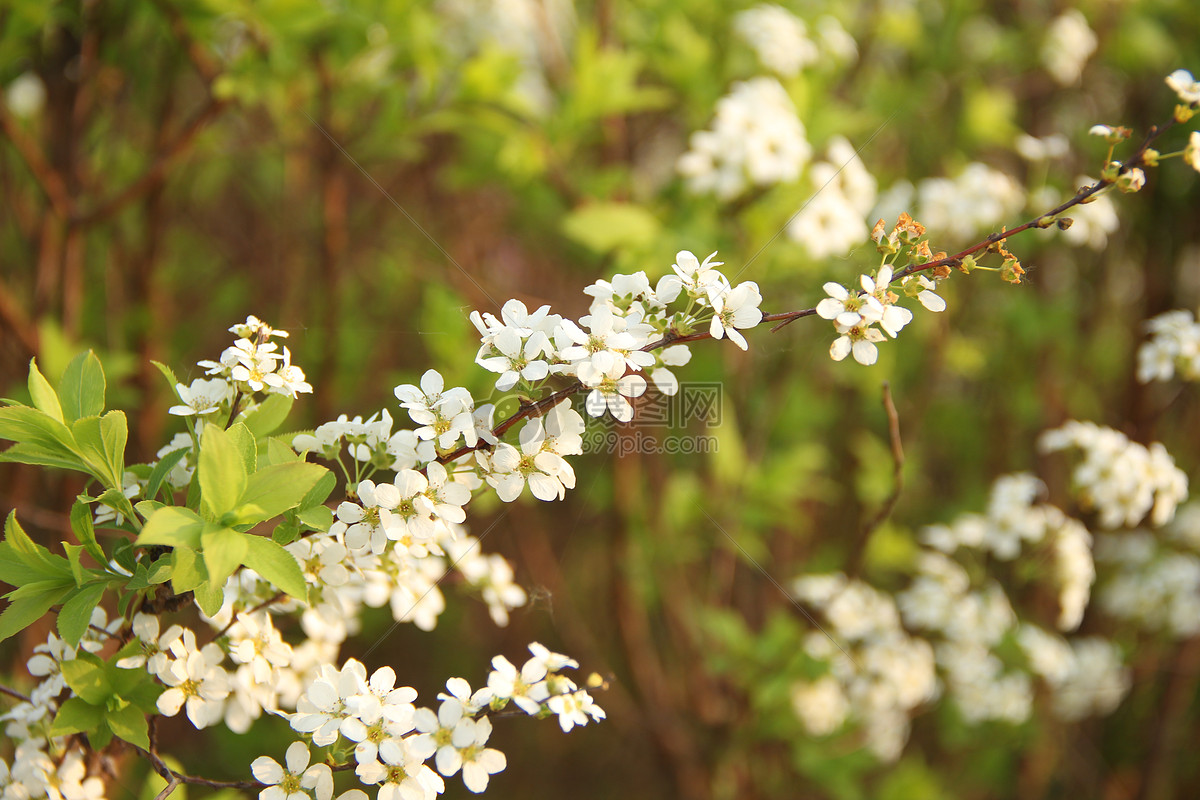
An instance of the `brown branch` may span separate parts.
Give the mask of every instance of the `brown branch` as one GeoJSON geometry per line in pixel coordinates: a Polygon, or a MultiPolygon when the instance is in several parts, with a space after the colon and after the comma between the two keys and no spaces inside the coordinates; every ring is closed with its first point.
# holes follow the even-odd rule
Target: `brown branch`
{"type": "Polygon", "coordinates": [[[84,226],[106,221],[115,215],[128,205],[148,193],[163,180],[167,171],[190,150],[196,139],[209,123],[230,105],[231,100],[211,98],[208,104],[187,123],[182,131],[161,151],[157,154],[153,163],[142,175],[113,197],[86,213],[80,214],[72,219],[74,223],[84,226]]]}
{"type": "Polygon", "coordinates": [[[19,155],[50,202],[56,215],[63,219],[69,219],[73,212],[73,202],[63,176],[48,162],[36,143],[10,115],[5,104],[0,103],[0,129],[11,142],[19,155]]]}
{"type": "Polygon", "coordinates": [[[893,462],[893,489],[874,516],[862,529],[859,534],[848,562],[847,573],[855,576],[860,569],[862,560],[872,533],[891,515],[899,499],[903,489],[903,468],[905,461],[900,430],[898,413],[894,404],[889,383],[884,381],[882,393],[882,401],[888,420],[888,426],[890,449],[893,462]]]}
{"type": "Polygon", "coordinates": [[[166,0],[152,0],[153,4],[166,19],[173,34],[182,46],[189,60],[206,85],[210,87],[221,72],[208,53],[191,35],[178,9],[166,0]]]}
{"type": "Polygon", "coordinates": [[[0,322],[10,329],[29,354],[36,355],[39,351],[39,335],[36,327],[27,316],[20,302],[15,297],[0,277],[0,322]]]}
{"type": "Polygon", "coordinates": [[[28,703],[32,702],[30,698],[13,689],[3,685],[0,685],[0,693],[24,702],[28,703]]]}

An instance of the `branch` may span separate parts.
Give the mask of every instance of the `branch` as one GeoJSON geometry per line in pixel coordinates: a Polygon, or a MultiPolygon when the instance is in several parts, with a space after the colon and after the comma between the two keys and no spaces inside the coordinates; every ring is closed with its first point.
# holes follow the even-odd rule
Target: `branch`
{"type": "Polygon", "coordinates": [[[898,413],[894,404],[889,383],[883,382],[883,404],[888,420],[890,448],[893,462],[893,489],[874,516],[861,530],[847,566],[847,572],[852,575],[857,574],[861,566],[861,562],[871,535],[892,513],[900,497],[903,487],[903,467],[905,460],[900,432],[898,413]]]}
{"type": "Polygon", "coordinates": [[[115,196],[89,212],[74,217],[71,221],[84,226],[106,221],[134,201],[140,198],[153,189],[163,178],[168,169],[188,151],[201,131],[232,102],[228,99],[210,98],[209,102],[156,157],[154,162],[143,174],[115,196]]]}
{"type": "Polygon", "coordinates": [[[10,115],[5,104],[0,102],[0,128],[11,142],[51,204],[57,216],[68,220],[73,214],[73,202],[64,179],[46,159],[37,145],[10,115]]]}

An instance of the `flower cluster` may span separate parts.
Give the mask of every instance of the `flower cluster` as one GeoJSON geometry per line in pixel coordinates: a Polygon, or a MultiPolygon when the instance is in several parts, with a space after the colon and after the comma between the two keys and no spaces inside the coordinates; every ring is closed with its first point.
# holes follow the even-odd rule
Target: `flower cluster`
{"type": "Polygon", "coordinates": [[[734,18],[734,28],[738,35],[752,47],[762,65],[783,77],[793,77],[803,69],[818,63],[823,59],[830,62],[848,62],[857,58],[857,45],[835,17],[826,15],[817,20],[815,41],[810,36],[805,22],[779,5],[762,4],[738,13],[734,18]]]}
{"type": "Polygon", "coordinates": [[[1109,568],[1113,573],[1098,589],[1098,603],[1114,618],[1135,622],[1141,629],[1154,633],[1165,633],[1174,638],[1185,639],[1200,633],[1200,506],[1193,504],[1181,508],[1176,517],[1165,529],[1165,537],[1156,536],[1148,531],[1138,531],[1104,534],[1096,538],[1096,560],[1109,568]]]}
{"type": "Polygon", "coordinates": [[[759,77],[748,81],[735,83],[730,94],[718,101],[712,129],[692,133],[689,151],[680,158],[677,167],[686,180],[689,190],[698,194],[712,193],[724,201],[739,196],[749,185],[762,186],[797,181],[812,152],[805,130],[786,91],[775,78],[759,77]]]}
{"type": "Polygon", "coordinates": [[[1083,459],[1076,467],[1072,475],[1082,507],[1097,512],[1099,525],[1105,528],[1132,527],[1138,524],[1149,514],[1151,522],[1156,527],[1171,521],[1178,504],[1186,499],[1188,483],[1186,474],[1176,467],[1173,459],[1161,444],[1153,443],[1148,447],[1132,441],[1120,432],[1091,423],[1071,420],[1062,427],[1042,433],[1039,444],[1044,453],[1076,448],[1082,451],[1083,459]]]}
{"type": "Polygon", "coordinates": [[[1185,310],[1174,310],[1159,315],[1146,322],[1145,328],[1151,337],[1138,349],[1138,380],[1144,383],[1155,381],[1170,381],[1178,371],[1182,379],[1190,381],[1200,380],[1200,323],[1197,323],[1192,312],[1185,310]]]}
{"type": "Polygon", "coordinates": [[[218,361],[200,361],[199,366],[206,368],[206,374],[219,376],[211,380],[198,379],[189,387],[177,386],[182,405],[173,407],[171,413],[184,415],[212,413],[235,392],[247,395],[258,393],[287,395],[294,398],[298,393],[312,393],[312,386],[306,382],[304,373],[298,366],[292,365],[290,351],[270,339],[288,337],[287,332],[274,329],[254,316],[249,316],[244,323],[232,326],[229,330],[239,338],[223,352],[218,361]]]}
{"type": "MultiPolygon", "coordinates": [[[[923,237],[926,229],[906,214],[901,214],[897,225],[887,234],[882,218],[874,226],[872,237],[886,261],[874,275],[860,275],[861,291],[852,292],[836,282],[827,282],[823,288],[828,296],[816,306],[817,315],[832,322],[839,337],[831,344],[830,357],[839,362],[853,353],[855,360],[864,365],[874,364],[878,357],[877,343],[885,340],[884,333],[893,338],[913,319],[912,311],[896,304],[901,297],[890,289],[894,270],[887,261],[903,253],[914,263],[924,263],[942,256],[931,252],[928,243],[923,237]]],[[[934,281],[923,275],[909,275],[904,278],[901,288],[906,296],[915,297],[930,311],[939,312],[945,309],[945,301],[935,293],[937,278],[949,274],[946,270],[935,274],[934,281]]]]}
{"type": "Polygon", "coordinates": [[[829,663],[829,675],[812,682],[801,682],[792,687],[792,706],[808,731],[814,735],[827,735],[838,731],[848,720],[860,723],[866,746],[882,760],[897,759],[908,737],[910,713],[938,696],[939,688],[934,669],[934,653],[928,643],[905,632],[894,600],[864,583],[837,573],[799,577],[793,584],[793,592],[799,601],[821,612],[828,626],[824,632],[810,632],[805,641],[805,651],[812,657],[829,663]]]}
{"type": "Polygon", "coordinates": [[[876,201],[876,181],[868,171],[851,143],[842,137],[836,137],[828,143],[825,161],[814,162],[808,176],[815,192],[788,222],[786,232],[790,239],[802,245],[813,259],[845,255],[864,242],[868,235],[866,216],[876,201]]]}

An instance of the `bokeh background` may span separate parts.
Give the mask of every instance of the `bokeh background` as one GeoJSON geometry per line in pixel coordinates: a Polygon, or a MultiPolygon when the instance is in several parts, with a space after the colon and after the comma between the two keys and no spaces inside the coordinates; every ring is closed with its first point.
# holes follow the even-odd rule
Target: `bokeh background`
{"type": "MultiPolygon", "coordinates": [[[[432,367],[485,398],[495,378],[473,364],[478,336],[466,317],[515,297],[577,319],[589,306],[583,287],[616,271],[666,274],[678,251],[718,252],[728,274],[759,282],[767,312],[814,306],[827,279],[848,284],[879,263],[872,246],[821,252],[787,223],[820,187],[811,173],[746,186],[730,198],[692,190],[676,165],[737,81],[771,75],[786,90],[817,161],[836,136],[847,138],[877,182],[876,209],[909,211],[930,226],[935,249],[957,250],[1004,224],[1017,225],[1099,172],[1108,145],[1086,132],[1095,123],[1130,125],[1136,141],[1177,102],[1162,78],[1179,67],[1200,71],[1200,13],[1186,0],[1070,2],[899,1],[792,4],[817,54],[791,73],[770,67],[735,21],[752,3],[687,0],[387,0],[154,0],[150,2],[6,0],[0,17],[0,394],[21,398],[30,357],[55,376],[78,349],[95,348],[109,373],[109,404],[131,414],[130,460],[148,460],[180,425],[164,413],[174,398],[150,359],[192,378],[229,343],[228,327],[252,313],[283,329],[315,392],[297,405],[294,428],[386,408],[401,420],[391,389],[432,367]],[[1032,160],[1019,153],[1020,135],[1066,137],[1061,154],[1032,160]],[[989,179],[950,185],[972,164],[987,165],[989,179]]],[[[805,733],[788,700],[807,623],[780,588],[800,573],[854,567],[879,588],[895,587],[920,527],[983,508],[991,481],[1007,471],[1034,470],[1062,500],[1066,465],[1037,454],[1036,435],[1072,417],[1112,426],[1143,442],[1163,440],[1185,472],[1200,475],[1200,409],[1193,386],[1139,384],[1134,359],[1146,318],[1200,301],[1200,176],[1176,159],[1151,172],[1141,194],[1113,197],[1111,219],[1079,220],[1084,234],[1025,234],[1010,244],[1030,272],[1015,288],[991,274],[955,275],[941,287],[948,311],[920,314],[872,368],[829,360],[830,325],[806,318],[775,334],[754,330],[747,354],[726,343],[699,343],[681,378],[721,385],[721,425],[676,432],[716,436],[715,454],[593,453],[576,461],[579,485],[562,503],[478,501],[467,519],[472,531],[513,563],[532,600],[499,629],[476,599],[447,588],[449,608],[431,634],[373,616],[344,655],[365,653],[369,669],[388,664],[429,699],[449,674],[483,682],[491,655],[522,659],[526,642],[540,641],[608,677],[607,721],[562,735],[552,720],[499,719],[492,743],[507,753],[509,769],[492,780],[491,796],[751,798],[816,797],[1185,797],[1200,791],[1196,759],[1200,646],[1193,640],[1125,631],[1090,611],[1083,630],[1120,639],[1134,674],[1133,691],[1110,718],[1066,725],[1039,711],[1025,724],[966,726],[944,702],[917,716],[909,745],[896,763],[878,763],[847,739],[833,749],[805,733]],[[883,382],[894,396],[906,455],[904,488],[888,523],[860,535],[893,488],[883,382]]],[[[285,728],[270,720],[245,737],[169,724],[162,735],[191,771],[219,778],[244,779],[249,758],[286,745],[285,728]]],[[[29,531],[51,543],[66,537],[68,507],[81,486],[68,477],[0,464],[0,512],[16,508],[29,531]]],[[[48,626],[0,649],[13,678],[48,626]]],[[[132,761],[110,796],[145,792],[132,761]]],[[[451,779],[446,797],[468,795],[451,779]]],[[[1179,131],[1160,150],[1182,148],[1179,131]]]]}

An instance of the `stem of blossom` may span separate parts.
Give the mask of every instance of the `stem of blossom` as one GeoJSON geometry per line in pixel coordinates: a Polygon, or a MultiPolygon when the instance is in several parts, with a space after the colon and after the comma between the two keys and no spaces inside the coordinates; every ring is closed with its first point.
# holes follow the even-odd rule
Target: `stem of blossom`
{"type": "Polygon", "coordinates": [[[16,699],[27,703],[32,702],[30,698],[13,689],[3,685],[0,685],[0,694],[4,694],[16,699]]]}
{"type": "Polygon", "coordinates": [[[893,489],[873,518],[863,527],[855,544],[855,548],[848,561],[847,574],[851,576],[857,575],[871,535],[891,514],[897,503],[903,488],[903,467],[905,460],[900,432],[898,413],[894,404],[889,383],[884,381],[882,402],[888,419],[888,424],[890,447],[893,463],[893,489]]]}

